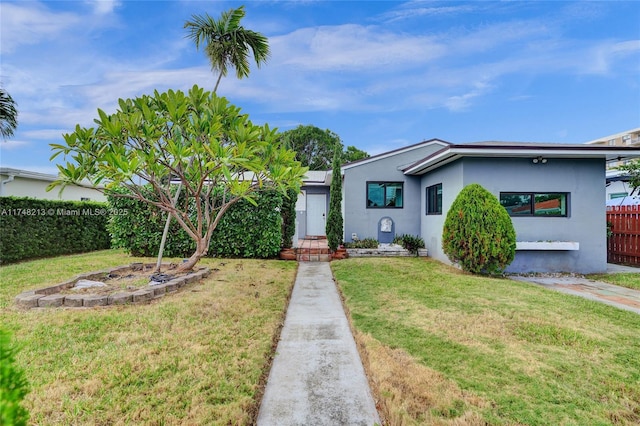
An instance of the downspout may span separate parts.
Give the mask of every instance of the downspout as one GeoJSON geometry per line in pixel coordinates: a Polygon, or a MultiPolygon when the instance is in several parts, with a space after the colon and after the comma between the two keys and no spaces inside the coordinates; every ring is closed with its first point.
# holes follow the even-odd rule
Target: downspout
{"type": "Polygon", "coordinates": [[[8,177],[8,179],[1,181],[0,188],[0,196],[4,196],[4,185],[13,181],[14,181],[15,177],[15,175],[13,174],[9,174],[8,177]]]}

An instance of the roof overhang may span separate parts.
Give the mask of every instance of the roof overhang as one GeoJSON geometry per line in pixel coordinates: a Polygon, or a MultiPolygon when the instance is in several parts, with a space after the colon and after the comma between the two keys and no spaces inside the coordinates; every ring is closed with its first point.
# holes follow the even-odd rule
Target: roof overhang
{"type": "Polygon", "coordinates": [[[363,165],[400,154],[413,151],[429,145],[437,145],[444,147],[450,145],[450,143],[439,139],[431,139],[419,143],[386,152],[355,161],[342,165],[341,169],[343,173],[344,170],[363,165]]]}
{"type": "Polygon", "coordinates": [[[529,144],[512,145],[502,144],[459,144],[450,145],[404,169],[405,175],[421,175],[462,158],[474,157],[483,158],[538,158],[536,157],[563,159],[604,159],[608,162],[621,161],[640,158],[640,148],[627,147],[598,146],[581,144],[577,145],[529,144]]]}

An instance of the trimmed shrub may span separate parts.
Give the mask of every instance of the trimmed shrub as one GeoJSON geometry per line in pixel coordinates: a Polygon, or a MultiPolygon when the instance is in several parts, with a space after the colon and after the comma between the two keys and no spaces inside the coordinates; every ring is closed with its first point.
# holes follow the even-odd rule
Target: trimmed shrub
{"type": "Polygon", "coordinates": [[[23,197],[0,197],[0,263],[9,263],[30,259],[85,252],[110,248],[110,239],[107,227],[108,217],[111,212],[107,203],[45,200],[23,197]]]}
{"type": "MultiPolygon", "coordinates": [[[[283,203],[283,198],[280,193],[273,191],[265,191],[255,195],[256,205],[244,200],[242,200],[230,207],[222,217],[213,233],[207,257],[216,257],[268,258],[277,256],[281,248],[282,240],[282,218],[280,214],[283,203]]],[[[153,257],[157,256],[166,219],[166,214],[156,207],[137,200],[119,197],[109,196],[109,201],[114,209],[127,210],[130,214],[113,216],[109,224],[113,246],[123,248],[135,256],[153,257]]],[[[191,255],[195,248],[195,243],[176,221],[172,219],[163,255],[167,257],[185,257],[191,255]]],[[[185,202],[181,196],[177,203],[185,202]]],[[[126,191],[124,188],[117,191],[126,191]]]]}
{"type": "Polygon", "coordinates": [[[403,234],[403,235],[395,237],[393,243],[401,245],[405,249],[416,256],[419,254],[419,249],[425,248],[424,240],[420,237],[407,234],[403,234]]]}
{"type": "Polygon", "coordinates": [[[474,273],[495,274],[502,272],[513,260],[515,255],[516,238],[515,231],[510,216],[494,195],[478,184],[472,184],[465,187],[458,195],[447,214],[442,235],[442,248],[451,261],[459,263],[463,270],[474,273]]]}
{"type": "Polygon", "coordinates": [[[26,425],[29,418],[29,413],[21,404],[28,391],[28,384],[23,371],[15,365],[15,356],[17,349],[11,343],[9,333],[0,328],[0,424],[5,425],[14,425],[19,426],[26,425]]]}
{"type": "Polygon", "coordinates": [[[337,145],[335,149],[332,168],[332,180],[330,188],[330,197],[329,210],[326,225],[326,232],[328,245],[331,251],[334,253],[343,241],[343,232],[342,199],[342,183],[340,157],[342,153],[341,149],[341,145],[337,145]]]}
{"type": "Polygon", "coordinates": [[[295,233],[295,225],[296,214],[295,207],[297,200],[298,194],[295,190],[291,189],[287,191],[287,196],[283,198],[281,211],[282,221],[282,239],[281,248],[291,248],[293,244],[293,237],[295,233]]]}

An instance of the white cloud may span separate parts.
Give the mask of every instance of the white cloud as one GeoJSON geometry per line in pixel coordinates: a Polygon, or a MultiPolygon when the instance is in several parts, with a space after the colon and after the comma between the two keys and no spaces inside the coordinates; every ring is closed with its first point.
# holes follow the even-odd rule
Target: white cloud
{"type": "Polygon", "coordinates": [[[286,35],[274,37],[270,40],[274,60],[284,66],[313,71],[378,72],[388,70],[396,70],[424,63],[443,55],[446,49],[430,37],[392,33],[379,27],[369,27],[351,24],[336,26],[326,26],[300,29],[286,35]]]}
{"type": "Polygon", "coordinates": [[[84,2],[93,8],[95,14],[100,15],[106,15],[114,12],[115,9],[121,5],[121,0],[89,0],[84,2]]]}
{"type": "Polygon", "coordinates": [[[0,17],[1,28],[0,33],[2,41],[0,45],[0,52],[4,54],[13,52],[18,46],[36,44],[44,40],[58,36],[70,28],[81,23],[80,17],[76,14],[65,12],[55,13],[45,8],[38,2],[10,3],[4,2],[0,3],[0,17]]]}

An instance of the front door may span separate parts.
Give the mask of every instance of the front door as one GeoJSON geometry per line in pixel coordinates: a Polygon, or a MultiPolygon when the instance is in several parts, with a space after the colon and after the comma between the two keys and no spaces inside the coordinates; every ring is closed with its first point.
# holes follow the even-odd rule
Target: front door
{"type": "Polygon", "coordinates": [[[326,233],[325,229],[326,217],[326,194],[311,194],[307,193],[307,230],[306,234],[312,236],[324,236],[326,233]]]}

